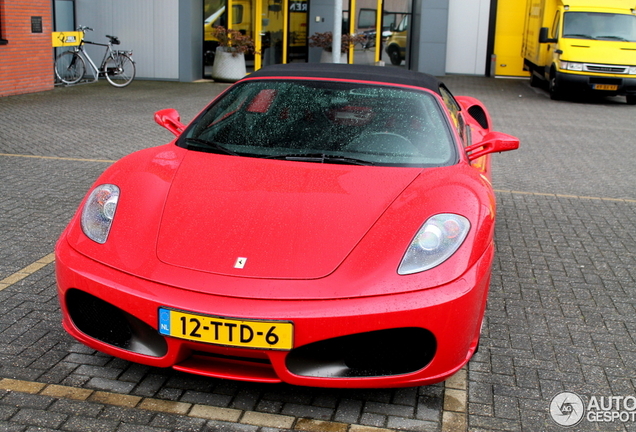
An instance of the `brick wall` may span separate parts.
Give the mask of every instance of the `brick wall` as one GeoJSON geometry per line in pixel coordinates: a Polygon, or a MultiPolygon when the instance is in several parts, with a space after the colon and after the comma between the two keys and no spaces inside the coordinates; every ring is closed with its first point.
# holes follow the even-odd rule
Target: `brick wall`
{"type": "Polygon", "coordinates": [[[51,41],[51,33],[53,29],[51,0],[0,0],[0,37],[8,41],[7,45],[0,45],[0,97],[9,95],[35,92],[52,89],[54,85],[53,52],[51,41]],[[31,17],[42,17],[42,33],[32,33],[31,17]]]}

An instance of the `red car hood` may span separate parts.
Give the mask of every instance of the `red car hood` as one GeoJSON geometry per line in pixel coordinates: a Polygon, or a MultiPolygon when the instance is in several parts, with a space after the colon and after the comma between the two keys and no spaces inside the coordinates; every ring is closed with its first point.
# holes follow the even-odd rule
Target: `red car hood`
{"type": "Polygon", "coordinates": [[[308,279],[324,277],[335,270],[393,201],[422,171],[418,168],[388,168],[269,160],[190,152],[183,161],[172,183],[163,214],[157,244],[157,256],[163,263],[195,270],[226,275],[262,278],[308,279]]]}

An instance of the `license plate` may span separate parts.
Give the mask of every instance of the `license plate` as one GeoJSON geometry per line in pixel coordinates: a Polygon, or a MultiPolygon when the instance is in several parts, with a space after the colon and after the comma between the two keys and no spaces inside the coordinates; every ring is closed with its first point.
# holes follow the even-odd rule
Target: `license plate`
{"type": "Polygon", "coordinates": [[[594,84],[593,88],[596,90],[603,90],[614,91],[618,90],[618,85],[598,84],[594,84]]]}
{"type": "Polygon", "coordinates": [[[279,350],[289,350],[293,348],[293,323],[286,321],[244,320],[236,318],[230,318],[197,314],[164,308],[159,308],[159,334],[187,340],[227,346],[279,350]]]}

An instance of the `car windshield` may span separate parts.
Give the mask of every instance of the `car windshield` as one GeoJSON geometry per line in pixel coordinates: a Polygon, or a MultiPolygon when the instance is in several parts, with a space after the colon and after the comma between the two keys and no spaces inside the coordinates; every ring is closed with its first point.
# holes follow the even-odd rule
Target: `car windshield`
{"type": "Polygon", "coordinates": [[[194,150],[253,157],[325,163],[395,166],[442,166],[456,163],[457,157],[449,127],[434,96],[428,92],[385,86],[326,81],[284,80],[258,80],[241,83],[232,88],[193,122],[179,140],[179,145],[194,150]]]}
{"type": "Polygon", "coordinates": [[[636,42],[636,15],[606,13],[586,12],[567,12],[564,16],[564,22],[563,37],[567,38],[588,39],[611,40],[636,42]]]}

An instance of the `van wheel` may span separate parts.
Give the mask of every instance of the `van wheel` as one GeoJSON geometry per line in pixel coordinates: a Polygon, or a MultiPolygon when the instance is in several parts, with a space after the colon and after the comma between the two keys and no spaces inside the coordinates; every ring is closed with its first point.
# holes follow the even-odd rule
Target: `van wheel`
{"type": "Polygon", "coordinates": [[[628,94],[627,96],[626,94],[626,103],[629,105],[636,105],[636,95],[632,94],[628,94]]]}
{"type": "Polygon", "coordinates": [[[402,60],[400,53],[399,47],[395,46],[396,45],[392,45],[387,48],[387,52],[389,56],[390,60],[393,65],[398,66],[401,64],[402,60]]]}
{"type": "Polygon", "coordinates": [[[549,85],[549,89],[550,97],[553,100],[561,100],[562,98],[562,91],[557,83],[556,74],[552,73],[550,77],[549,85]]]}

